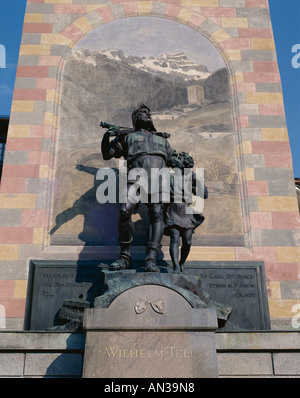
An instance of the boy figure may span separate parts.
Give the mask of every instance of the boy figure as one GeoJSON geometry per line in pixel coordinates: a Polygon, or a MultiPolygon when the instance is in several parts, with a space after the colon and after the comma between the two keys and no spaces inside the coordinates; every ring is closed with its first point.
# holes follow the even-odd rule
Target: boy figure
{"type": "MultiPolygon", "coordinates": [[[[149,211],[149,218],[150,224],[145,261],[145,272],[161,272],[156,264],[156,260],[161,247],[160,243],[163,235],[164,229],[163,213],[165,205],[162,201],[163,188],[161,183],[157,185],[157,192],[154,192],[151,182],[151,172],[152,168],[161,169],[174,166],[177,155],[176,151],[172,149],[167,139],[170,135],[166,133],[158,133],[155,128],[152,120],[150,110],[146,105],[143,104],[132,113],[133,130],[126,134],[120,134],[114,129],[107,130],[103,137],[101,147],[104,160],[108,160],[113,157],[117,158],[124,157],[127,161],[127,166],[129,171],[134,168],[142,168],[146,173],[148,187],[144,187],[148,195],[148,203],[146,203],[149,211]],[[158,197],[157,203],[152,203],[150,192],[158,197]],[[111,142],[109,138],[113,136],[117,136],[111,142]]],[[[119,258],[108,267],[112,271],[121,270],[130,268],[131,257],[130,250],[133,234],[134,227],[131,218],[133,211],[138,207],[139,203],[132,199],[130,195],[130,188],[137,181],[128,179],[127,186],[128,196],[127,203],[120,204],[118,229],[121,252],[119,258]]]]}
{"type": "MultiPolygon", "coordinates": [[[[171,184],[171,191],[173,194],[173,199],[170,204],[166,209],[165,214],[165,223],[166,227],[164,233],[166,236],[170,236],[170,243],[169,252],[172,260],[174,273],[184,273],[184,265],[190,251],[194,230],[203,223],[204,217],[202,213],[192,211],[191,205],[184,200],[184,190],[176,193],[174,189],[174,175],[172,175],[170,180],[171,184]],[[182,240],[182,243],[179,261],[179,254],[180,236],[182,240]],[[179,193],[179,202],[174,201],[179,193]],[[190,212],[188,207],[190,207],[190,212]]],[[[179,171],[178,176],[182,182],[181,186],[184,187],[184,169],[192,169],[194,165],[194,159],[188,153],[180,152],[176,163],[176,167],[179,171]]],[[[202,180],[192,171],[192,193],[205,199],[208,197],[208,191],[202,180]],[[200,189],[197,190],[197,180],[200,189]]]]}

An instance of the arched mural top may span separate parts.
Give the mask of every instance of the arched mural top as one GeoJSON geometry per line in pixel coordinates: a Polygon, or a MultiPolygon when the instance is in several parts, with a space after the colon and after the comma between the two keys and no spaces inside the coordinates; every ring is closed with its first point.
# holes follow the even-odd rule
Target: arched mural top
{"type": "Polygon", "coordinates": [[[82,39],[94,30],[105,24],[121,19],[125,19],[135,17],[152,17],[163,18],[174,21],[187,26],[200,33],[212,43],[223,58],[230,75],[233,71],[229,57],[226,51],[223,47],[222,43],[232,38],[230,34],[220,27],[217,23],[195,11],[187,8],[170,4],[163,6],[161,2],[149,2],[142,6],[137,1],[129,1],[123,2],[121,1],[117,3],[118,9],[115,8],[116,4],[97,8],[79,18],[61,31],[60,34],[71,40],[63,53],[61,67],[63,68],[65,62],[70,52],[78,43],[82,39]],[[124,7],[121,13],[119,9],[120,5],[124,7]]]}

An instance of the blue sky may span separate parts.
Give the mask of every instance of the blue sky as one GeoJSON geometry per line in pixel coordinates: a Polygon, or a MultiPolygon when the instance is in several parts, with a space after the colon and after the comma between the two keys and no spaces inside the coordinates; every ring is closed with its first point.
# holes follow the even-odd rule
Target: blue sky
{"type": "MultiPolygon", "coordinates": [[[[300,177],[300,64],[300,0],[269,0],[272,24],[274,32],[276,48],[282,84],[286,115],[288,129],[293,159],[294,173],[295,177],[300,177]]],[[[26,0],[0,0],[0,116],[10,116],[10,111],[18,59],[18,55],[21,38],[23,21],[26,5],[26,0]],[[5,61],[5,69],[3,62],[5,61]]]]}

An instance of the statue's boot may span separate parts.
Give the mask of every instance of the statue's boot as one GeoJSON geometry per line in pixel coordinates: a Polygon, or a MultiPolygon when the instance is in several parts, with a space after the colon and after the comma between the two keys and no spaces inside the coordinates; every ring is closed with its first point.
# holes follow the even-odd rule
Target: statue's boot
{"type": "Polygon", "coordinates": [[[160,248],[161,250],[161,245],[155,242],[149,242],[147,245],[147,250],[145,260],[145,269],[144,267],[145,272],[160,272],[160,270],[156,263],[156,260],[159,253],[160,248]]]}
{"type": "Polygon", "coordinates": [[[131,268],[131,258],[130,251],[131,241],[129,242],[122,242],[120,241],[121,252],[119,256],[119,258],[109,265],[109,271],[117,271],[131,268]]]}

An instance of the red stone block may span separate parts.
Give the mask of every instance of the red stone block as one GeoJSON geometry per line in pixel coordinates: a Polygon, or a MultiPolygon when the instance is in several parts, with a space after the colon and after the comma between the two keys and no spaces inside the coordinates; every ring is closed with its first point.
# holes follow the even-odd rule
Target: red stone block
{"type": "Polygon", "coordinates": [[[135,2],[124,2],[123,5],[125,12],[127,16],[137,15],[137,3],[135,2]]]}
{"type": "Polygon", "coordinates": [[[282,104],[258,104],[259,114],[262,115],[283,115],[285,114],[284,105],[282,104]]]}
{"type": "Polygon", "coordinates": [[[30,165],[26,164],[28,165],[5,165],[4,169],[5,173],[3,177],[16,178],[18,179],[23,178],[35,178],[39,176],[39,165],[30,165]]]}
{"type": "Polygon", "coordinates": [[[52,24],[50,23],[24,23],[23,28],[23,33],[51,33],[52,31],[52,24]]]}
{"type": "Polygon", "coordinates": [[[222,46],[224,49],[237,50],[250,50],[251,48],[251,40],[248,38],[230,38],[222,42],[222,46]]]}
{"type": "Polygon", "coordinates": [[[39,151],[41,148],[41,140],[40,138],[30,137],[11,137],[7,140],[6,149],[8,151],[29,151],[27,150],[39,151]]]}
{"type": "Polygon", "coordinates": [[[267,181],[248,181],[247,184],[247,188],[248,196],[253,196],[268,195],[269,193],[268,185],[267,181]]]}
{"type": "Polygon", "coordinates": [[[55,4],[54,12],[60,14],[58,13],[67,14],[85,14],[87,13],[87,9],[86,5],[82,4],[55,4]]]}
{"type": "Polygon", "coordinates": [[[48,217],[46,214],[45,210],[39,209],[24,209],[22,213],[22,226],[27,227],[43,227],[47,225],[48,217]]]}
{"type": "Polygon", "coordinates": [[[28,164],[37,164],[42,165],[49,164],[50,157],[50,153],[45,151],[30,151],[28,155],[28,164]]]}
{"type": "Polygon", "coordinates": [[[55,89],[57,84],[57,80],[56,78],[38,77],[36,80],[36,88],[41,89],[55,89]]]}
{"type": "Polygon", "coordinates": [[[240,39],[241,38],[273,38],[272,30],[271,29],[253,28],[239,28],[238,30],[240,39]]]}
{"type": "Polygon", "coordinates": [[[220,8],[212,7],[203,7],[205,6],[201,7],[201,15],[211,18],[212,17],[236,17],[236,8],[226,7],[218,7],[220,8]]]}
{"type": "Polygon", "coordinates": [[[15,281],[13,280],[0,280],[0,296],[1,298],[8,297],[14,297],[15,281]]]}
{"type": "Polygon", "coordinates": [[[259,154],[277,154],[290,153],[290,147],[289,142],[284,141],[252,141],[252,153],[259,154]]]}
{"type": "MultiPolygon", "coordinates": [[[[176,6],[181,6],[181,0],[167,0],[167,3],[169,4],[178,5],[176,6]]],[[[163,3],[166,1],[164,0],[160,0],[158,1],[163,3]]]]}
{"type": "Polygon", "coordinates": [[[73,25],[71,24],[61,32],[63,35],[67,37],[76,42],[78,40],[83,36],[83,32],[75,25],[73,25]]]}
{"type": "Polygon", "coordinates": [[[116,4],[125,2],[129,2],[132,0],[112,0],[111,2],[112,4],[116,4]]]}
{"type": "Polygon", "coordinates": [[[18,66],[16,76],[19,77],[47,77],[48,75],[48,67],[46,66],[18,66]]]}
{"type": "Polygon", "coordinates": [[[31,136],[33,137],[37,137],[50,138],[52,134],[53,127],[50,125],[32,125],[31,128],[31,136]]]}
{"type": "Polygon", "coordinates": [[[0,192],[3,193],[24,193],[25,191],[25,185],[26,179],[24,178],[5,178],[6,173],[3,173],[1,182],[0,187],[0,192]]]}
{"type": "Polygon", "coordinates": [[[253,252],[245,248],[238,248],[240,247],[235,248],[236,257],[236,261],[263,261],[271,263],[277,263],[277,260],[276,247],[268,246],[267,247],[263,246],[255,247],[253,247],[253,252]]]}
{"type": "Polygon", "coordinates": [[[277,62],[271,61],[255,61],[253,62],[254,72],[262,72],[275,73],[279,73],[277,62]]]}
{"type": "Polygon", "coordinates": [[[107,22],[112,21],[114,20],[114,16],[109,6],[105,6],[105,7],[98,9],[97,10],[97,11],[103,20],[103,22],[107,22]]]}
{"type": "Polygon", "coordinates": [[[300,267],[300,263],[285,263],[269,262],[265,262],[265,268],[266,276],[267,274],[269,280],[282,281],[290,281],[288,280],[294,281],[299,279],[300,267]]]}
{"type": "Polygon", "coordinates": [[[236,88],[238,92],[256,92],[256,87],[255,83],[244,83],[240,82],[236,84],[236,88]]]}
{"type": "Polygon", "coordinates": [[[0,227],[0,244],[28,244],[32,243],[33,239],[33,228],[31,227],[0,227]]]}
{"type": "Polygon", "coordinates": [[[189,20],[188,23],[195,26],[199,26],[207,19],[201,15],[195,13],[195,14],[192,15],[189,20]]]}
{"type": "Polygon", "coordinates": [[[248,128],[249,126],[249,117],[246,115],[240,115],[239,117],[240,127],[243,128],[248,128]]]}
{"type": "Polygon", "coordinates": [[[250,7],[257,8],[268,8],[268,0],[246,0],[246,7],[252,8],[250,7]]]}
{"type": "Polygon", "coordinates": [[[179,6],[171,4],[168,4],[166,10],[166,16],[167,16],[173,19],[177,17],[181,9],[179,6]]]}
{"type": "Polygon", "coordinates": [[[279,73],[265,72],[244,72],[244,81],[247,83],[253,82],[254,83],[258,82],[271,83],[279,83],[281,82],[279,73]]]}
{"type": "Polygon", "coordinates": [[[283,168],[291,168],[293,167],[292,158],[290,153],[285,154],[281,154],[275,153],[277,154],[265,154],[265,165],[266,167],[283,168]]]}
{"type": "Polygon", "coordinates": [[[39,65],[52,66],[58,66],[62,59],[60,56],[54,56],[42,55],[40,56],[39,57],[39,65]]]}
{"type": "Polygon", "coordinates": [[[277,229],[300,229],[300,216],[298,212],[289,212],[285,213],[279,212],[272,212],[272,216],[274,228],[277,229]]]}
{"type": "Polygon", "coordinates": [[[250,212],[250,218],[251,228],[254,229],[273,229],[272,215],[271,212],[250,212]]]}
{"type": "Polygon", "coordinates": [[[6,298],[4,299],[0,299],[0,305],[3,305],[5,309],[5,314],[7,318],[24,317],[25,313],[25,304],[26,300],[24,299],[6,298]]]}
{"type": "Polygon", "coordinates": [[[15,89],[14,91],[13,100],[46,100],[46,90],[42,89],[15,89]]]}

